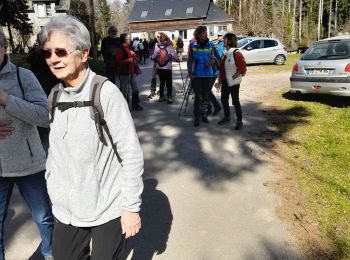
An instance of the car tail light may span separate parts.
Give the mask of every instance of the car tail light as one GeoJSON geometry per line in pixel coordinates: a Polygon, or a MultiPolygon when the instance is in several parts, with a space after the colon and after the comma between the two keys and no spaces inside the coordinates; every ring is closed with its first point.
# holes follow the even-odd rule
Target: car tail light
{"type": "Polygon", "coordinates": [[[298,64],[296,63],[293,67],[293,73],[297,73],[298,71],[298,64]]]}
{"type": "Polygon", "coordinates": [[[350,73],[350,63],[348,64],[347,64],[345,68],[345,72],[350,73]]]}

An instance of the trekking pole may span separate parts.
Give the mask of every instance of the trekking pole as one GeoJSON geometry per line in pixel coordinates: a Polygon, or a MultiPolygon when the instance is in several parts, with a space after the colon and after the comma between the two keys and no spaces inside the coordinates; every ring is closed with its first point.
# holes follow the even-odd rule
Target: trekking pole
{"type": "Polygon", "coordinates": [[[188,103],[188,99],[190,95],[192,90],[191,87],[191,81],[190,81],[187,88],[185,86],[186,90],[184,92],[184,97],[179,111],[178,115],[181,116],[181,113],[184,106],[185,104],[184,115],[185,115],[187,108],[188,103]]]}
{"type": "Polygon", "coordinates": [[[183,89],[182,87],[183,90],[183,94],[185,90],[185,84],[182,72],[181,64],[180,60],[178,63],[179,63],[180,72],[182,81],[183,89]]]}

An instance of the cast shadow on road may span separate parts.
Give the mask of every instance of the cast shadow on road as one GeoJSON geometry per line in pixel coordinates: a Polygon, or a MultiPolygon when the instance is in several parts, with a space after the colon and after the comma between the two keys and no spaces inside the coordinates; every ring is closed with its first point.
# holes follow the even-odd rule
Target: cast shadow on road
{"type": "Polygon", "coordinates": [[[283,94],[282,93],[283,98],[290,100],[296,101],[300,101],[313,102],[324,104],[333,107],[341,108],[346,107],[350,107],[350,97],[335,96],[323,94],[299,94],[287,92],[283,94]]]}
{"type": "Polygon", "coordinates": [[[124,259],[133,251],[131,260],[151,260],[154,254],[160,255],[166,250],[168,238],[171,228],[173,217],[171,210],[169,201],[166,195],[157,188],[158,181],[154,178],[144,179],[144,191],[142,195],[142,209],[141,211],[142,227],[139,234],[135,237],[130,238],[127,240],[126,253],[124,259]]]}
{"type": "MultiPolygon", "coordinates": [[[[196,179],[209,189],[221,190],[226,181],[233,180],[244,174],[254,173],[252,172],[264,162],[257,152],[262,152],[273,149],[273,141],[281,138],[297,124],[307,123],[305,118],[310,112],[303,107],[297,106],[287,109],[262,109],[260,104],[253,102],[244,102],[243,108],[244,127],[242,131],[233,131],[234,124],[227,127],[218,127],[217,123],[222,115],[209,118],[210,124],[203,124],[197,128],[193,127],[192,116],[177,116],[182,99],[181,95],[176,98],[176,103],[170,105],[154,101],[145,104],[145,112],[132,114],[138,131],[141,144],[145,147],[150,147],[145,155],[145,176],[157,178],[165,172],[168,175],[181,173],[184,167],[196,169],[196,179]]],[[[190,103],[187,114],[191,115],[192,108],[190,103]]]]}

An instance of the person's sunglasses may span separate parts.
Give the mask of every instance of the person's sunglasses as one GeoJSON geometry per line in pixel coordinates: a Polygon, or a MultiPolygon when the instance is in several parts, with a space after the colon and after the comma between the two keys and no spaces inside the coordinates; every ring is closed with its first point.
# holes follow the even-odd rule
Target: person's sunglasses
{"type": "Polygon", "coordinates": [[[51,57],[52,56],[52,52],[54,52],[56,56],[60,58],[68,56],[68,55],[74,51],[75,50],[69,50],[62,48],[55,48],[54,50],[48,49],[43,49],[43,51],[45,59],[47,59],[51,57]]]}

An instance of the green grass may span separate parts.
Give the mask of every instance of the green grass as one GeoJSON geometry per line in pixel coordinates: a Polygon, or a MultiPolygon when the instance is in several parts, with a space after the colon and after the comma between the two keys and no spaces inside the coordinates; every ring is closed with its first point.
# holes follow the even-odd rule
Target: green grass
{"type": "Polygon", "coordinates": [[[284,65],[276,65],[272,64],[266,65],[249,65],[248,67],[253,69],[255,70],[262,71],[283,72],[291,72],[293,67],[296,62],[301,56],[300,54],[289,54],[287,60],[284,65]]]}
{"type": "Polygon", "coordinates": [[[319,223],[320,230],[331,242],[333,246],[332,258],[337,259],[350,259],[350,107],[338,108],[316,102],[311,102],[284,100],[283,103],[286,109],[297,106],[308,112],[301,116],[308,123],[298,123],[288,134],[288,138],[294,141],[289,148],[289,153],[290,163],[293,169],[292,174],[297,174],[301,189],[303,194],[307,195],[309,208],[316,213],[319,223]]]}

